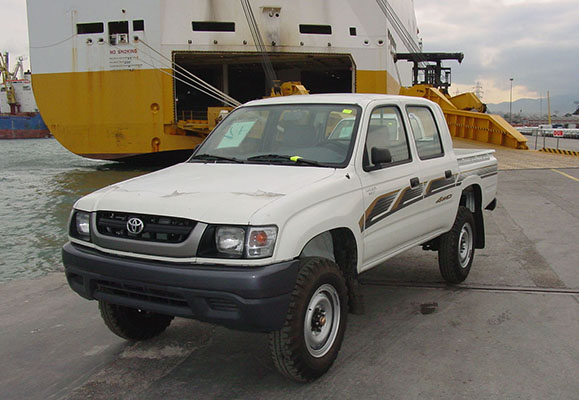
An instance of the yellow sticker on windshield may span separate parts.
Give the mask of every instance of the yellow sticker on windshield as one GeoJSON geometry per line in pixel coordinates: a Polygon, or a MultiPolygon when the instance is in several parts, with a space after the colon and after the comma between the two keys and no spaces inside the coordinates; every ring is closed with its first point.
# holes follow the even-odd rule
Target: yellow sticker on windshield
{"type": "Polygon", "coordinates": [[[299,156],[293,156],[289,158],[291,159],[290,160],[294,162],[296,162],[303,157],[299,156]]]}
{"type": "Polygon", "coordinates": [[[344,109],[343,108],[342,113],[347,114],[351,114],[352,112],[352,110],[350,109],[344,109]]]}

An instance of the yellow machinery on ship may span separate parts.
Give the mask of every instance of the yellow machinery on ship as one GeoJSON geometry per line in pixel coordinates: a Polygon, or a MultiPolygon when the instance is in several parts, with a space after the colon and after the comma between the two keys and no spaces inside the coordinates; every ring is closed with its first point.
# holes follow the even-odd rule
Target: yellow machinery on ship
{"type": "MultiPolygon", "coordinates": [[[[400,95],[422,97],[437,103],[442,109],[448,124],[451,136],[515,149],[528,150],[526,138],[499,115],[485,113],[486,107],[474,93],[463,93],[452,97],[443,93],[438,89],[429,85],[422,84],[400,89],[400,95]]],[[[178,121],[177,126],[180,130],[198,135],[205,136],[212,130],[223,116],[223,111],[230,111],[233,107],[210,107],[207,112],[208,120],[195,120],[191,119],[178,121]]],[[[298,82],[285,82],[287,88],[276,96],[308,94],[306,89],[298,82]]]]}
{"type": "MultiPolygon", "coordinates": [[[[207,112],[207,120],[184,119],[185,117],[177,122],[177,128],[181,131],[200,136],[207,136],[210,132],[233,107],[208,107],[207,112]]],[[[301,82],[295,81],[281,82],[278,80],[274,80],[269,97],[275,97],[295,95],[306,95],[310,92],[303,86],[301,82]]]]}
{"type": "Polygon", "coordinates": [[[526,138],[499,115],[485,113],[486,107],[474,93],[465,93],[451,97],[443,93],[437,88],[427,85],[415,85],[409,88],[401,88],[400,94],[405,95],[426,98],[438,104],[442,109],[447,121],[451,136],[466,139],[517,149],[528,150],[526,138]]]}
{"type": "Polygon", "coordinates": [[[417,53],[398,53],[395,57],[396,61],[405,60],[413,63],[413,86],[409,88],[400,88],[400,94],[409,96],[422,97],[437,103],[442,109],[452,136],[516,149],[527,150],[527,139],[499,115],[487,114],[486,105],[473,93],[465,93],[454,96],[449,96],[448,92],[451,82],[451,69],[442,65],[443,60],[457,60],[460,64],[465,56],[461,53],[417,53]]]}

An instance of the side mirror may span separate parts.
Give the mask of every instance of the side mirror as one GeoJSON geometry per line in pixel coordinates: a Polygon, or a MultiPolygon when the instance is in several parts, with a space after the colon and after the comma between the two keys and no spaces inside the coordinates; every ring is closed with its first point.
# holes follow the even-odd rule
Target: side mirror
{"type": "Polygon", "coordinates": [[[390,151],[386,148],[382,148],[372,147],[371,150],[371,160],[372,164],[376,165],[383,164],[391,163],[392,161],[392,157],[390,151]]]}

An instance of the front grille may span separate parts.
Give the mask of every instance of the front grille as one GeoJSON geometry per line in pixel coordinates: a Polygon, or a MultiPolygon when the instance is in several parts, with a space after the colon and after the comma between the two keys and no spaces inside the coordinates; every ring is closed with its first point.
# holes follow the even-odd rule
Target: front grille
{"type": "Polygon", "coordinates": [[[124,284],[102,280],[98,280],[96,283],[96,291],[102,293],[111,294],[128,298],[146,301],[152,303],[182,307],[188,307],[188,304],[184,297],[178,293],[162,290],[140,285],[130,284],[124,284]]]}
{"type": "Polygon", "coordinates": [[[189,219],[171,217],[107,211],[99,211],[97,214],[97,229],[100,234],[107,236],[144,241],[167,243],[180,243],[185,241],[197,223],[189,219]],[[127,230],[127,222],[132,218],[139,218],[144,224],[143,231],[135,235],[127,230]]]}

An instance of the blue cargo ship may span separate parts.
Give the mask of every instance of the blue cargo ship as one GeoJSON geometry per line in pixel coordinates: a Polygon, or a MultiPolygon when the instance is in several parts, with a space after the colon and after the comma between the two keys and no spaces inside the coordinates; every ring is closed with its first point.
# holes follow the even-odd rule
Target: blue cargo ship
{"type": "Polygon", "coordinates": [[[40,114],[31,112],[32,113],[8,114],[0,114],[0,139],[13,139],[36,138],[45,138],[52,137],[40,114]]]}

